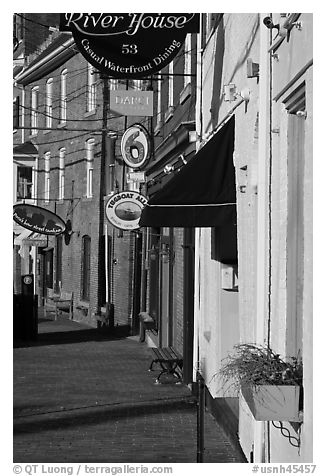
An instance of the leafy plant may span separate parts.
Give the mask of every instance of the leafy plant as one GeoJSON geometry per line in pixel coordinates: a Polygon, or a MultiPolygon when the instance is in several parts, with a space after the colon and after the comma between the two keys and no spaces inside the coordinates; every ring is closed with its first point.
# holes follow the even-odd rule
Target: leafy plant
{"type": "Polygon", "coordinates": [[[220,374],[224,382],[231,382],[239,388],[243,386],[272,385],[302,385],[303,369],[302,360],[298,358],[292,357],[285,361],[280,356],[267,346],[262,346],[254,344],[239,344],[234,347],[235,351],[225,359],[225,362],[220,371],[220,374]]]}

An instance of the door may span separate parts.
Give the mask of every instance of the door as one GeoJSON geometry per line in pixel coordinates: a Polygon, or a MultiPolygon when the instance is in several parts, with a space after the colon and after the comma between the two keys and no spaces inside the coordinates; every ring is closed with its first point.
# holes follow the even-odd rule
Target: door
{"type": "Polygon", "coordinates": [[[184,359],[183,372],[183,380],[185,384],[191,383],[193,379],[193,349],[194,327],[194,274],[195,252],[195,228],[184,228],[184,243],[183,247],[184,251],[184,273],[183,277],[184,289],[183,297],[184,301],[183,306],[184,310],[183,333],[184,331],[183,340],[183,355],[184,359]]]}
{"type": "Polygon", "coordinates": [[[170,288],[169,283],[170,274],[169,271],[170,267],[169,260],[170,253],[169,252],[169,237],[161,236],[160,257],[160,262],[159,260],[160,268],[160,332],[159,336],[160,346],[165,347],[169,346],[171,343],[171,334],[170,330],[171,322],[169,299],[170,298],[169,293],[170,288]]]}
{"type": "Polygon", "coordinates": [[[48,288],[53,289],[53,249],[52,249],[45,252],[45,287],[48,288]]]}

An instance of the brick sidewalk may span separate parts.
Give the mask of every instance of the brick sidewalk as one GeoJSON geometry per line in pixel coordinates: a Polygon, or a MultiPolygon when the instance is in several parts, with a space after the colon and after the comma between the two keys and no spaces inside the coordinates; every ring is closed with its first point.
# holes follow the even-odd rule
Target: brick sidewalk
{"type": "MultiPolygon", "coordinates": [[[[111,337],[106,333],[63,318],[56,321],[39,319],[39,340],[29,345],[16,343],[14,350],[14,462],[74,463],[83,462],[113,463],[118,462],[141,463],[196,463],[197,442],[196,437],[196,403],[189,389],[183,385],[167,384],[155,385],[156,372],[147,372],[151,358],[147,345],[139,343],[136,337],[111,337]]],[[[205,451],[204,462],[217,463],[242,462],[225,435],[210,414],[205,412],[205,451]]]]}

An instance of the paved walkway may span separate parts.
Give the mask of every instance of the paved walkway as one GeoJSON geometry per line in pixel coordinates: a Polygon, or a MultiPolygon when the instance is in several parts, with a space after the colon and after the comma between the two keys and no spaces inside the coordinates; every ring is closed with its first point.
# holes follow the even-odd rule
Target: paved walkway
{"type": "MultiPolygon", "coordinates": [[[[14,354],[14,462],[75,463],[80,462],[115,463],[163,463],[196,463],[197,444],[196,419],[196,404],[187,386],[170,383],[155,385],[155,379],[158,372],[147,372],[152,357],[146,344],[140,344],[135,337],[112,336],[79,323],[60,318],[56,321],[39,318],[39,337],[37,343],[15,343],[14,354]]],[[[216,463],[241,462],[227,438],[210,414],[205,412],[205,451],[204,462],[216,463]]]]}

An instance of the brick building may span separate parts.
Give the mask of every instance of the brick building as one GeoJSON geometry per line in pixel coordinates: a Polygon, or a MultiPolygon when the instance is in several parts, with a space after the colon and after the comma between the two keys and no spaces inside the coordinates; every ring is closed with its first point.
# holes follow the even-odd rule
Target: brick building
{"type": "MultiPolygon", "coordinates": [[[[65,234],[55,237],[48,236],[42,243],[29,243],[34,249],[33,266],[28,270],[35,273],[35,291],[39,296],[40,303],[45,302],[50,293],[73,292],[74,307],[74,318],[96,325],[99,315],[106,319],[114,316],[114,324],[130,327],[132,318],[139,312],[139,303],[135,303],[132,296],[134,270],[136,234],[119,232],[106,221],[104,210],[106,197],[125,187],[125,171],[120,150],[120,139],[129,121],[110,112],[108,106],[110,90],[139,87],[138,83],[127,84],[104,78],[88,64],[75,48],[71,35],[57,31],[49,32],[47,40],[39,43],[37,48],[25,58],[24,67],[19,69],[15,78],[15,84],[20,97],[19,110],[20,126],[15,140],[19,143],[23,138],[33,145],[35,154],[33,203],[54,212],[62,218],[67,225],[65,234]],[[114,172],[109,174],[109,164],[114,165],[114,172]]],[[[45,28],[38,16],[33,15],[36,29],[45,28]]],[[[51,26],[58,25],[58,16],[47,20],[55,22],[51,26]]]]}
{"type": "MultiPolygon", "coordinates": [[[[160,225],[160,221],[150,220],[145,223],[144,241],[147,257],[144,266],[147,279],[147,289],[142,288],[147,297],[146,310],[154,323],[154,332],[148,332],[149,345],[174,346],[184,357],[183,379],[185,383],[190,383],[192,379],[193,353],[193,313],[194,291],[194,230],[160,225]]],[[[146,168],[146,188],[149,199],[161,191],[178,173],[195,153],[195,115],[196,93],[196,34],[188,33],[183,47],[171,63],[152,78],[154,93],[154,115],[152,123],[152,130],[154,142],[153,158],[146,168]]]]}

